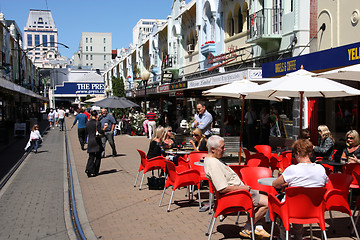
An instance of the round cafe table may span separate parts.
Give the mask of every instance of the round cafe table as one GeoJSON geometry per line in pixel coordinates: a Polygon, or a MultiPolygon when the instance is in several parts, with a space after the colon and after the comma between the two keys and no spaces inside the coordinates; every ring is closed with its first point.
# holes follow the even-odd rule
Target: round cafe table
{"type": "Polygon", "coordinates": [[[194,162],[194,165],[200,166],[204,166],[204,162],[194,162]]]}

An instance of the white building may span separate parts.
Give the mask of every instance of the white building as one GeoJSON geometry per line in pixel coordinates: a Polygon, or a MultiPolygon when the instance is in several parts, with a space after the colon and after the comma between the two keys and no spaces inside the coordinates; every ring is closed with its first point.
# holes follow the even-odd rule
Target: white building
{"type": "Polygon", "coordinates": [[[50,10],[37,10],[31,9],[29,13],[28,18],[26,25],[24,29],[24,49],[30,59],[32,60],[36,67],[43,68],[51,68],[55,67],[64,66],[69,63],[65,57],[61,57],[58,51],[58,32],[56,27],[50,10]]]}
{"type": "Polygon", "coordinates": [[[155,25],[161,25],[166,23],[167,22],[166,20],[148,19],[140,19],[133,29],[133,44],[135,47],[138,43],[139,45],[139,34],[143,34],[143,35],[147,36],[152,32],[154,24],[155,25]]]}
{"type": "Polygon", "coordinates": [[[78,52],[74,54],[74,66],[77,66],[79,68],[84,68],[99,69],[103,70],[107,68],[107,66],[111,63],[112,55],[112,33],[88,32],[83,32],[80,39],[79,48],[78,52]]]}

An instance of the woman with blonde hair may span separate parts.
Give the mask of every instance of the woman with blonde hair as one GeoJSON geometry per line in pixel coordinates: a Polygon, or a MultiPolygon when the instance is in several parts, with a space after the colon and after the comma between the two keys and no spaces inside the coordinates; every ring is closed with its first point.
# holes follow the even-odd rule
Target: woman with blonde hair
{"type": "Polygon", "coordinates": [[[193,146],[195,152],[196,151],[207,151],[207,140],[205,136],[206,135],[203,135],[201,130],[199,128],[195,128],[192,133],[192,135],[194,139],[189,141],[192,146],[193,146]],[[194,141],[195,139],[195,143],[194,141]]]}
{"type": "Polygon", "coordinates": [[[175,148],[176,146],[175,141],[173,136],[172,127],[166,127],[164,133],[163,147],[166,149],[168,149],[175,148]]]}
{"type": "Polygon", "coordinates": [[[156,128],[154,132],[153,137],[151,140],[147,156],[148,159],[159,156],[163,155],[164,152],[162,144],[165,136],[165,128],[160,126],[156,128]]]}
{"type": "Polygon", "coordinates": [[[329,129],[326,125],[322,125],[318,126],[318,132],[321,138],[320,137],[320,142],[319,146],[314,146],[314,153],[316,157],[322,157],[325,159],[323,160],[328,160],[331,156],[333,152],[335,140],[333,138],[329,129]]]}
{"type": "Polygon", "coordinates": [[[350,163],[360,163],[360,140],[359,133],[355,130],[351,130],[347,132],[345,136],[347,146],[343,151],[341,158],[344,159],[350,163]]]}

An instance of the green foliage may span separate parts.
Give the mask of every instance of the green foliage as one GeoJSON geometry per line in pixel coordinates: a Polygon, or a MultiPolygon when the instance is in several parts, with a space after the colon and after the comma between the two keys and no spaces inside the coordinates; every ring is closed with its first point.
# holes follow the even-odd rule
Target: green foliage
{"type": "MultiPolygon", "coordinates": [[[[112,77],[112,83],[113,95],[119,97],[125,97],[125,88],[123,78],[112,77]]],[[[112,111],[116,114],[115,115],[120,117],[120,119],[122,115],[125,114],[125,110],[123,109],[115,109],[112,111]]]]}

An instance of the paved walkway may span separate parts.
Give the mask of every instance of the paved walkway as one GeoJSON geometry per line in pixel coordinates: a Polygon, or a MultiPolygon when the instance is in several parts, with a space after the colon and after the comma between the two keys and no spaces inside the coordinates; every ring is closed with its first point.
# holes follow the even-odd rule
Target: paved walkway
{"type": "Polygon", "coordinates": [[[66,176],[66,165],[64,165],[64,134],[56,129],[49,132],[44,138],[44,141],[37,154],[31,152],[21,166],[0,193],[0,239],[69,239],[64,216],[64,203],[68,205],[68,200],[64,200],[64,180],[66,176]]]}
{"type": "MultiPolygon", "coordinates": [[[[114,239],[206,239],[205,234],[210,217],[209,212],[200,212],[197,203],[189,204],[185,196],[185,190],[177,190],[174,195],[175,204],[171,205],[171,213],[166,211],[171,192],[168,188],[161,207],[158,205],[162,191],[148,190],[145,179],[142,192],[133,186],[140,162],[136,148],[147,151],[149,143],[148,139],[144,137],[131,137],[127,135],[115,136],[117,151],[120,156],[103,158],[101,165],[100,175],[89,179],[84,172],[88,156],[86,151],[81,151],[77,136],[76,127],[69,134],[71,142],[83,199],[88,219],[94,234],[99,238],[107,240],[114,239]]],[[[239,231],[246,220],[246,216],[241,216],[239,226],[234,226],[236,216],[230,216],[222,223],[217,222],[212,239],[240,239],[239,231]]],[[[329,239],[352,239],[340,236],[348,236],[347,219],[341,214],[335,213],[337,234],[333,234],[331,230],[327,231],[329,239]]],[[[314,226],[314,235],[320,238],[319,228],[314,226]]],[[[208,198],[207,190],[202,190],[202,199],[208,198]]],[[[106,155],[111,155],[111,148],[107,143],[106,150],[106,155]]],[[[270,233],[270,224],[265,222],[264,226],[270,233]]]]}

